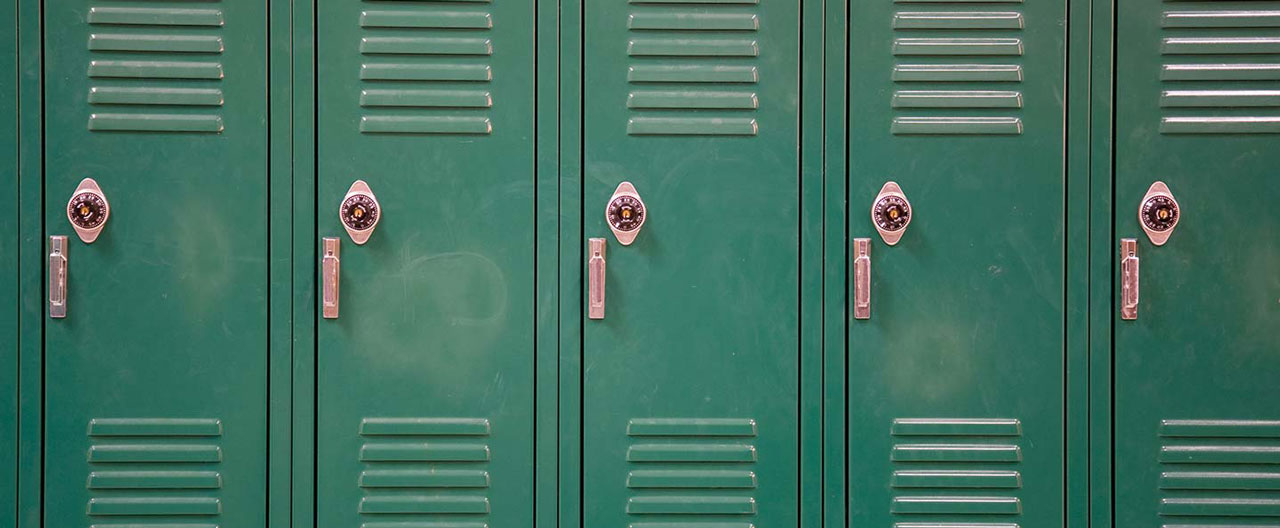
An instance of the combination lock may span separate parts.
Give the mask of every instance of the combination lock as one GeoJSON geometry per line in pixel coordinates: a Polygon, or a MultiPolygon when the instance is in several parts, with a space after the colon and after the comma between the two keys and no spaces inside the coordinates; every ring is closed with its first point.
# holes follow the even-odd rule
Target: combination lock
{"type": "Polygon", "coordinates": [[[623,245],[630,245],[638,234],[646,219],[646,209],[643,201],[632,184],[624,181],[619,185],[610,199],[605,211],[605,218],[617,240],[623,245]]]}
{"type": "Polygon", "coordinates": [[[80,183],[67,204],[67,216],[79,238],[86,243],[93,243],[98,237],[110,215],[110,208],[105,196],[95,180],[91,178],[85,178],[80,183]]]}
{"type": "Polygon", "coordinates": [[[348,234],[357,245],[362,245],[368,240],[380,219],[380,207],[376,198],[367,184],[362,180],[356,180],[351,186],[341,202],[339,209],[339,218],[348,234]]]}
{"type": "Polygon", "coordinates": [[[886,244],[891,246],[896,244],[904,233],[912,218],[912,210],[911,205],[898,185],[893,180],[885,183],[876,198],[871,209],[871,218],[877,230],[886,244]]]}
{"type": "Polygon", "coordinates": [[[1138,212],[1138,218],[1144,231],[1154,245],[1159,246],[1166,243],[1180,219],[1180,207],[1165,183],[1161,181],[1156,181],[1151,185],[1143,199],[1138,212]]]}

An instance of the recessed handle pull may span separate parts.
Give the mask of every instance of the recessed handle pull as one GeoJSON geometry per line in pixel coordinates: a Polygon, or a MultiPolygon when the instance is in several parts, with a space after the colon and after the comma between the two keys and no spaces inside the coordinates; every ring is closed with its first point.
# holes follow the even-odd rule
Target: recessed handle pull
{"type": "Polygon", "coordinates": [[[854,305],[853,310],[855,319],[869,319],[871,308],[871,264],[869,256],[871,238],[854,238],[853,243],[854,289],[854,305]]]}
{"type": "Polygon", "coordinates": [[[330,319],[338,318],[339,314],[340,257],[340,238],[334,237],[324,237],[323,242],[322,273],[322,312],[323,318],[330,319]]]}
{"type": "Polygon", "coordinates": [[[603,319],[605,315],[605,291],[606,271],[605,248],[606,238],[589,238],[590,248],[590,255],[588,263],[589,284],[588,317],[592,319],[603,319]]]}
{"type": "Polygon", "coordinates": [[[1137,243],[1135,238],[1121,239],[1121,273],[1122,277],[1121,292],[1121,320],[1134,320],[1138,318],[1138,307],[1140,299],[1140,285],[1139,258],[1137,254],[1137,243]]]}
{"type": "Polygon", "coordinates": [[[50,236],[50,252],[48,256],[49,296],[49,314],[51,318],[65,318],[67,314],[67,278],[68,272],[67,247],[67,236],[50,236]]]}

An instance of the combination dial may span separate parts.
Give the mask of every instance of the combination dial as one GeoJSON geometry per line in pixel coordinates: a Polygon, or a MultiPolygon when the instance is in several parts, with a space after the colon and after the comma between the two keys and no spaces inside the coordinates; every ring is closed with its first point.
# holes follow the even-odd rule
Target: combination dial
{"type": "Polygon", "coordinates": [[[357,194],[348,197],[341,205],[340,216],[343,223],[346,227],[354,231],[365,231],[371,228],[376,224],[379,212],[377,203],[369,195],[357,194]]]}
{"type": "Polygon", "coordinates": [[[107,204],[103,197],[96,192],[87,191],[75,194],[68,204],[68,217],[74,226],[82,229],[89,230],[99,228],[105,223],[107,216],[107,204]]]}
{"type": "Polygon", "coordinates": [[[1171,197],[1164,195],[1157,195],[1149,198],[1142,204],[1140,216],[1145,227],[1154,231],[1163,232],[1172,229],[1177,222],[1179,213],[1178,207],[1171,197]]]}
{"type": "Polygon", "coordinates": [[[906,200],[899,196],[890,195],[880,198],[876,203],[873,210],[874,220],[878,228],[891,232],[900,231],[906,227],[910,220],[911,213],[910,206],[906,200]]]}
{"type": "Polygon", "coordinates": [[[643,222],[645,213],[644,205],[637,197],[629,195],[615,197],[610,203],[607,210],[607,220],[613,229],[624,232],[629,232],[637,230],[643,222]]]}

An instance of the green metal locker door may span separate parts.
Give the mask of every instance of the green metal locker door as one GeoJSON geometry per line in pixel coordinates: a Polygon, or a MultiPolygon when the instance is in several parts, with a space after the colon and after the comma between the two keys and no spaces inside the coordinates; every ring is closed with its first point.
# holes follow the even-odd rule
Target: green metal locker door
{"type": "Polygon", "coordinates": [[[1277,525],[1280,521],[1280,330],[1280,180],[1280,91],[1280,1],[1263,0],[1246,2],[1164,1],[1117,12],[1114,237],[1133,240],[1137,265],[1136,320],[1120,319],[1125,270],[1135,262],[1117,263],[1114,333],[1115,526],[1230,525],[1277,525]],[[1155,201],[1140,213],[1154,181],[1164,182],[1174,202],[1155,201]],[[1154,232],[1168,241],[1156,247],[1143,228],[1163,229],[1176,219],[1175,229],[1154,232]],[[1169,215],[1169,203],[1177,204],[1178,215],[1169,215]]]}
{"type": "MultiPolygon", "coordinates": [[[[99,0],[68,0],[44,3],[45,169],[45,234],[66,235],[65,262],[68,279],[65,318],[52,317],[58,306],[49,302],[44,348],[44,525],[51,527],[158,525],[263,526],[266,521],[267,250],[266,10],[260,0],[122,2],[99,0]],[[74,213],[89,228],[110,211],[99,237],[89,245],[79,240],[67,215],[74,213]],[[97,182],[106,200],[70,199],[86,177],[97,182]]],[[[57,268],[52,266],[47,293],[57,297],[57,268]]]]}
{"type": "Polygon", "coordinates": [[[867,259],[859,260],[858,243],[851,239],[848,375],[850,525],[856,526],[1062,526],[1064,516],[1064,419],[1065,299],[1064,54],[1066,2],[894,1],[850,3],[849,237],[867,237],[867,259]],[[890,180],[898,185],[900,196],[882,193],[890,180]]]}
{"type": "MultiPolygon", "coordinates": [[[[584,2],[584,228],[587,237],[606,237],[604,318],[584,321],[583,365],[584,521],[587,528],[662,526],[706,522],[727,526],[794,526],[798,521],[798,290],[799,286],[798,7],[796,2],[607,0],[584,2]],[[606,206],[622,181],[631,182],[645,207],[643,227],[629,247],[618,243],[605,219],[606,206]]],[[[583,267],[585,276],[599,270],[599,260],[583,267]]],[[[600,284],[598,275],[585,281],[587,291],[600,284]]]]}
{"type": "Polygon", "coordinates": [[[318,8],[318,229],[321,236],[340,239],[337,318],[317,321],[317,518],[320,528],[395,526],[506,527],[530,526],[533,513],[534,323],[534,15],[532,1],[375,1],[321,2],[318,8]],[[338,214],[355,179],[365,181],[377,201],[342,208],[353,225],[376,221],[366,244],[356,245],[338,214]]]}

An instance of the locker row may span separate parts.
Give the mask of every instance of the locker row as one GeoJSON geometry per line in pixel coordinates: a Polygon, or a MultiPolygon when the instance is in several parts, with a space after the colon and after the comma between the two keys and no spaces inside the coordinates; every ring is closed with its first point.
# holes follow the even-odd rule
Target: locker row
{"type": "Polygon", "coordinates": [[[0,11],[0,98],[3,193],[13,206],[0,231],[0,454],[0,528],[122,528],[311,527],[810,528],[1224,527],[1280,525],[1280,213],[1280,0],[1173,0],[1121,6],[1113,1],[839,0],[354,0],[340,3],[273,0],[21,0],[0,11]]]}

